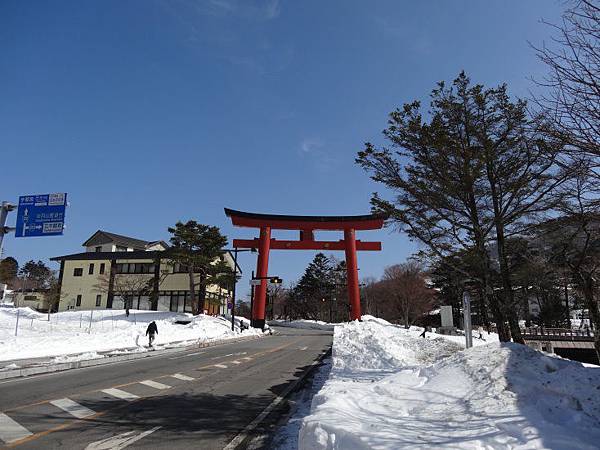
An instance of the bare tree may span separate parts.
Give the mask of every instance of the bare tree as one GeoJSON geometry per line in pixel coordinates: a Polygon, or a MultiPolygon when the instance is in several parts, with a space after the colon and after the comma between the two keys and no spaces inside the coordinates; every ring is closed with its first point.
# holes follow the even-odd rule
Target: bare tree
{"type": "Polygon", "coordinates": [[[414,321],[430,310],[434,303],[435,297],[435,291],[427,286],[424,272],[419,264],[411,261],[406,263],[390,266],[385,269],[382,281],[387,291],[386,306],[392,311],[399,315],[402,320],[405,327],[408,328],[414,323],[414,321]]]}
{"type": "Polygon", "coordinates": [[[572,6],[565,11],[560,24],[549,24],[556,32],[549,46],[534,47],[540,60],[548,67],[549,73],[545,79],[537,80],[538,84],[547,89],[547,93],[535,99],[547,112],[549,117],[553,118],[554,128],[575,150],[596,157],[600,157],[600,2],[596,0],[575,0],[569,2],[572,6]]]}

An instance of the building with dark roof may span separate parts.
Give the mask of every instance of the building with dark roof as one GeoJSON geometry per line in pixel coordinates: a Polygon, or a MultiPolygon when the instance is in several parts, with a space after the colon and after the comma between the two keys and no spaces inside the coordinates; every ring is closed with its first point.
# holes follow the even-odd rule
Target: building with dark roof
{"type": "MultiPolygon", "coordinates": [[[[58,256],[50,259],[60,263],[59,277],[61,289],[60,294],[59,311],[75,309],[93,309],[98,308],[123,309],[127,302],[131,309],[140,309],[181,312],[192,312],[192,308],[187,269],[169,259],[168,254],[169,245],[163,241],[148,241],[99,230],[82,244],[86,248],[84,252],[58,256]]],[[[227,313],[227,301],[232,293],[214,285],[209,285],[206,292],[205,311],[209,314],[227,313]]],[[[234,265],[233,257],[227,252],[221,257],[226,261],[233,271],[234,265]]],[[[199,283],[200,274],[197,273],[195,282],[199,283]]],[[[241,273],[238,265],[237,272],[241,273]]]]}

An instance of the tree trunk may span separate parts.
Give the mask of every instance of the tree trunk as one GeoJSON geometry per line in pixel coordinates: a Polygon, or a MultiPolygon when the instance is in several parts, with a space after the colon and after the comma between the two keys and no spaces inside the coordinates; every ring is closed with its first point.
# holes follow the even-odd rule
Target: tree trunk
{"type": "Polygon", "coordinates": [[[191,263],[188,267],[189,286],[190,292],[190,300],[192,307],[192,314],[196,315],[199,313],[198,309],[198,305],[196,299],[196,295],[194,279],[194,276],[193,267],[191,263]]]}
{"type": "Polygon", "coordinates": [[[594,345],[598,361],[600,361],[600,312],[598,308],[598,303],[594,297],[594,282],[592,277],[588,275],[579,275],[583,280],[583,289],[584,299],[588,308],[591,322],[592,322],[594,330],[594,345]]]}
{"type": "Polygon", "coordinates": [[[505,244],[504,228],[499,201],[499,197],[491,164],[488,160],[486,169],[490,188],[494,213],[494,219],[496,232],[498,256],[500,267],[500,272],[503,290],[504,304],[503,306],[508,316],[509,326],[513,341],[517,343],[524,344],[518,324],[518,320],[514,310],[514,295],[511,282],[505,244]]]}

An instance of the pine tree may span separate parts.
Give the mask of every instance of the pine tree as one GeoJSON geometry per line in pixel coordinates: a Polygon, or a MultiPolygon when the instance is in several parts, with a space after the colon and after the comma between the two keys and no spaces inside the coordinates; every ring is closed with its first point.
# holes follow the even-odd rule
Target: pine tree
{"type": "Polygon", "coordinates": [[[175,226],[167,229],[172,235],[170,242],[172,246],[168,251],[169,257],[187,271],[189,278],[190,299],[192,306],[193,313],[197,314],[204,311],[206,299],[206,286],[213,284],[224,286],[231,282],[230,277],[232,271],[223,258],[224,248],[227,244],[227,238],[221,234],[218,227],[200,224],[193,220],[183,223],[178,221],[175,226]],[[198,273],[199,281],[197,284],[194,275],[198,273]],[[196,287],[199,287],[199,295],[197,300],[196,287]]]}

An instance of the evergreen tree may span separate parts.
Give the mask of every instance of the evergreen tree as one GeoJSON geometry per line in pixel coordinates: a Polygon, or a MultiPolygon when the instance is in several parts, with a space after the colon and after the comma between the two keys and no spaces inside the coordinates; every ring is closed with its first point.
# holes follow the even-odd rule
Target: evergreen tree
{"type": "Polygon", "coordinates": [[[16,259],[12,257],[8,257],[0,260],[0,283],[10,285],[14,282],[17,276],[19,267],[18,263],[16,259]]]}
{"type": "Polygon", "coordinates": [[[478,273],[468,273],[461,267],[455,267],[465,281],[476,278],[489,303],[501,340],[510,340],[505,324],[507,320],[514,341],[522,342],[515,309],[506,244],[507,237],[522,230],[535,215],[546,211],[554,205],[551,193],[566,178],[557,171],[556,159],[562,143],[546,139],[539,130],[544,129],[542,120],[528,118],[525,101],[510,101],[505,85],[490,89],[471,84],[467,76],[462,72],[449,88],[442,81],[432,92],[431,109],[426,120],[422,115],[419,101],[411,103],[390,114],[389,126],[383,133],[392,146],[377,149],[370,143],[358,155],[357,162],[377,181],[391,189],[396,198],[387,201],[375,194],[372,199],[373,209],[387,212],[396,225],[427,246],[432,255],[443,258],[461,251],[470,251],[477,259],[478,273]],[[492,284],[492,261],[488,248],[491,239],[496,241],[499,270],[502,289],[495,294],[492,284]]]}
{"type": "Polygon", "coordinates": [[[172,246],[168,251],[169,257],[179,265],[181,270],[186,270],[189,277],[189,287],[193,313],[197,314],[204,311],[206,299],[206,286],[213,284],[225,286],[231,283],[232,271],[223,258],[224,248],[227,244],[227,238],[221,234],[218,227],[200,224],[193,220],[183,223],[178,221],[175,226],[167,229],[172,235],[170,242],[172,246]],[[196,296],[196,287],[199,287],[199,297],[196,296]],[[199,282],[195,282],[195,274],[198,274],[199,282]]]}
{"type": "Polygon", "coordinates": [[[54,275],[53,272],[43,261],[39,260],[37,262],[30,260],[23,265],[19,270],[19,274],[23,287],[27,289],[38,289],[47,288],[54,275]]]}
{"type": "Polygon", "coordinates": [[[317,253],[312,261],[306,269],[303,275],[297,284],[293,289],[292,295],[294,304],[294,308],[299,317],[314,320],[318,318],[323,318],[324,312],[324,303],[331,299],[335,286],[333,271],[331,260],[322,253],[317,253]]]}

